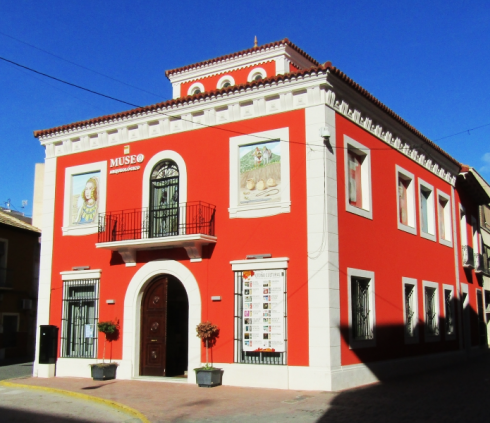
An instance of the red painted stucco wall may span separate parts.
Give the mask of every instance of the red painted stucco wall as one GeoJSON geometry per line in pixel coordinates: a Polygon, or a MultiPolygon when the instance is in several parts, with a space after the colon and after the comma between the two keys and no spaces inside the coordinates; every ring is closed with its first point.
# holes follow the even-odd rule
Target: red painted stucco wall
{"type": "MultiPolygon", "coordinates": [[[[57,163],[51,301],[49,323],[61,327],[62,307],[62,281],[59,272],[70,270],[75,266],[88,266],[92,269],[102,269],[100,284],[100,320],[119,319],[121,338],[112,344],[112,359],[122,359],[123,309],[126,289],[133,276],[147,261],[164,258],[178,260],[191,271],[198,282],[202,301],[202,320],[209,320],[220,327],[220,336],[213,350],[213,362],[233,362],[234,336],[234,277],[229,261],[245,259],[248,254],[269,253],[274,257],[289,257],[289,268],[287,273],[288,295],[288,365],[308,365],[308,316],[306,234],[305,128],[304,109],[220,126],[216,128],[206,128],[130,143],[132,154],[144,154],[145,159],[139,171],[107,175],[106,211],[114,211],[142,207],[143,167],[153,155],[164,150],[174,150],[184,158],[187,170],[188,201],[203,201],[216,205],[216,235],[218,240],[214,248],[205,247],[203,261],[191,264],[184,248],[137,252],[137,267],[126,267],[118,253],[96,249],[97,235],[62,236],[65,168],[105,160],[123,156],[123,145],[105,147],[97,150],[59,157],[57,163]],[[290,139],[295,141],[289,144],[291,177],[290,189],[291,213],[253,219],[230,219],[228,211],[229,203],[229,138],[241,134],[248,134],[289,126],[290,139]],[[211,302],[211,295],[221,295],[222,302],[211,302]],[[106,305],[106,299],[116,299],[115,305],[106,305]]],[[[98,351],[102,356],[101,338],[98,351]]]]}

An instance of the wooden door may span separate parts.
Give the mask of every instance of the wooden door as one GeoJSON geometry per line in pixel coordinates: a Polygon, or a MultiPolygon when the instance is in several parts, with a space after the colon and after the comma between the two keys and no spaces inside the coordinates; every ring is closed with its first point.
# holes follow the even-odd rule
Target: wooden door
{"type": "Polygon", "coordinates": [[[141,339],[140,362],[140,375],[145,376],[166,376],[166,346],[168,279],[167,277],[162,277],[152,282],[146,291],[143,297],[141,312],[141,339]]]}

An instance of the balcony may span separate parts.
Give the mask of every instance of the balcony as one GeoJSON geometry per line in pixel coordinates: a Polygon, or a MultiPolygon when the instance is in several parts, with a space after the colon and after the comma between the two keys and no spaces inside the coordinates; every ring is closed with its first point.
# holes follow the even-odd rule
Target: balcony
{"type": "Polygon", "coordinates": [[[474,270],[475,268],[475,273],[482,273],[484,270],[484,264],[483,255],[478,253],[474,254],[474,259],[475,265],[474,270]]]}
{"type": "Polygon", "coordinates": [[[136,251],[141,250],[177,248],[184,248],[192,262],[202,261],[202,246],[215,243],[217,239],[215,235],[215,218],[216,206],[203,202],[187,202],[174,207],[162,207],[158,209],[134,209],[103,213],[99,214],[98,227],[98,240],[96,248],[118,251],[127,266],[136,266],[136,251]]]}
{"type": "Polygon", "coordinates": [[[474,259],[473,248],[467,245],[463,245],[462,248],[462,255],[463,267],[470,268],[470,269],[475,267],[474,264],[474,259]]]}
{"type": "Polygon", "coordinates": [[[13,287],[13,270],[5,268],[0,268],[0,289],[12,289],[13,287]]]}

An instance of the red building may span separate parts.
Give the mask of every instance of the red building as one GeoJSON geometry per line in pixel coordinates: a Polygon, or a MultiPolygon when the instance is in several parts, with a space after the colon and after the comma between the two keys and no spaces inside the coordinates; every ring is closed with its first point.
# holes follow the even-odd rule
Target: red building
{"type": "Polygon", "coordinates": [[[479,325],[472,325],[472,309],[476,316],[479,277],[461,258],[478,239],[469,235],[480,204],[490,202],[481,186],[464,178],[463,166],[330,63],[320,64],[287,39],[166,72],[173,87],[174,99],[154,105],[34,133],[46,149],[43,227],[38,323],[59,326],[59,355],[56,364],[35,364],[37,376],[90,376],[89,365],[102,358],[102,343],[94,329],[97,321],[119,321],[119,338],[111,343],[109,353],[119,364],[117,378],[175,377],[188,374],[188,382],[195,382],[193,369],[203,363],[204,351],[194,329],[199,322],[208,320],[220,327],[219,337],[211,352],[213,364],[224,369],[223,384],[296,389],[338,390],[374,381],[388,373],[405,372],[465,358],[468,350],[479,346],[479,325]],[[469,324],[461,324],[464,300],[469,324]]]}

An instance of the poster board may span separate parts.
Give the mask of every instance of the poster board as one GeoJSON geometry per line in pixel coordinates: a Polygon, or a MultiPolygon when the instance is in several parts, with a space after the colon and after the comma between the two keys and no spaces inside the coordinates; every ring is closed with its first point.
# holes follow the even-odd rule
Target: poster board
{"type": "Polygon", "coordinates": [[[242,272],[243,314],[242,318],[243,324],[243,351],[266,352],[285,352],[285,272],[282,268],[273,270],[248,270],[242,272]]]}

